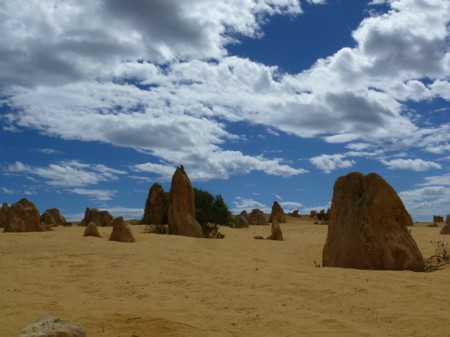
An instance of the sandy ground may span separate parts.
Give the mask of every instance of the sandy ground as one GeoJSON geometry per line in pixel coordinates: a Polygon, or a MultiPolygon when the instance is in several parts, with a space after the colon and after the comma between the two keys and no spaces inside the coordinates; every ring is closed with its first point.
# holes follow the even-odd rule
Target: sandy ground
{"type": "MultiPolygon", "coordinates": [[[[85,327],[89,337],[204,336],[394,336],[441,337],[450,336],[450,267],[430,273],[371,271],[331,268],[317,268],[314,262],[320,263],[327,227],[313,224],[305,219],[290,220],[289,224],[280,224],[286,241],[280,242],[253,240],[254,235],[270,235],[269,226],[254,226],[248,229],[220,228],[226,239],[198,239],[144,233],[144,226],[132,226],[137,241],[133,243],[108,242],[110,228],[100,228],[103,238],[84,238],[82,227],[58,228],[51,232],[37,233],[0,233],[0,337],[16,337],[25,326],[35,321],[44,313],[78,323],[85,327]]],[[[430,241],[446,239],[439,233],[440,228],[428,228],[423,224],[417,224],[411,230],[425,258],[434,252],[430,241]]]]}

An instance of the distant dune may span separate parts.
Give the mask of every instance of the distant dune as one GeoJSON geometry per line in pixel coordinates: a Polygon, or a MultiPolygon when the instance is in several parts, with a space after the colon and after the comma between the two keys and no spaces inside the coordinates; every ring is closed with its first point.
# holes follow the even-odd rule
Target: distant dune
{"type": "MultiPolygon", "coordinates": [[[[58,227],[49,232],[33,233],[0,233],[0,271],[0,336],[11,337],[18,336],[22,328],[35,321],[44,313],[78,323],[86,328],[88,337],[205,336],[285,336],[332,337],[389,336],[450,336],[449,320],[450,267],[430,273],[360,270],[316,267],[320,263],[328,226],[314,225],[310,218],[288,218],[288,224],[281,224],[284,241],[253,240],[254,236],[270,236],[270,226],[253,226],[243,229],[220,228],[226,237],[222,240],[150,234],[144,233],[145,226],[131,226],[136,243],[122,243],[107,241],[112,227],[98,227],[103,238],[83,237],[84,227],[58,227]]],[[[430,242],[445,239],[439,232],[441,228],[425,227],[426,223],[417,223],[410,229],[424,257],[432,255],[434,251],[430,242]]]]}

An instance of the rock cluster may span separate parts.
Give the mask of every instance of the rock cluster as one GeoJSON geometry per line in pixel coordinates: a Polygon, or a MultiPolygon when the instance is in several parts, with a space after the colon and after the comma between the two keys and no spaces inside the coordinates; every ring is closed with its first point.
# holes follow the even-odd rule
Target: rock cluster
{"type": "Polygon", "coordinates": [[[164,191],[161,185],[156,183],[151,186],[146,202],[144,211],[144,215],[142,221],[143,224],[168,224],[168,216],[169,200],[170,198],[168,193],[164,191]]]}
{"type": "Polygon", "coordinates": [[[95,208],[89,209],[91,208],[86,208],[84,217],[79,225],[83,226],[87,226],[90,222],[94,222],[96,225],[101,226],[111,226],[113,222],[113,216],[107,211],[100,211],[95,208]]]}
{"type": "Polygon", "coordinates": [[[281,223],[286,223],[286,217],[283,209],[280,204],[276,201],[273,204],[270,217],[269,220],[269,222],[273,222],[274,217],[278,218],[278,222],[281,223]]]}
{"type": "Polygon", "coordinates": [[[24,198],[17,202],[12,205],[9,209],[6,217],[4,221],[4,232],[34,232],[45,231],[45,226],[41,223],[39,211],[33,203],[24,198]]]}
{"type": "Polygon", "coordinates": [[[190,180],[185,171],[182,165],[176,168],[176,170],[172,178],[170,193],[170,197],[168,213],[169,234],[187,236],[200,238],[204,236],[200,224],[196,221],[195,212],[195,195],[190,180]]]}
{"type": "Polygon", "coordinates": [[[292,212],[288,213],[289,216],[294,217],[301,217],[301,214],[299,214],[299,210],[295,210],[292,212]]]}
{"type": "Polygon", "coordinates": [[[443,216],[441,216],[433,215],[433,222],[443,222],[444,220],[443,216]]]}
{"type": "Polygon", "coordinates": [[[63,226],[67,226],[67,222],[65,218],[60,214],[59,210],[55,208],[52,208],[47,210],[42,214],[40,218],[42,223],[46,226],[51,227],[63,226]]]}
{"type": "Polygon", "coordinates": [[[261,210],[257,209],[253,209],[249,215],[248,214],[248,219],[247,219],[250,225],[267,225],[269,224],[264,213],[261,210]]]}
{"type": "Polygon", "coordinates": [[[424,271],[425,267],[423,258],[407,227],[412,224],[412,220],[399,197],[389,184],[378,175],[374,173],[366,175],[356,172],[338,178],[335,183],[330,214],[330,222],[326,241],[323,251],[323,266],[364,269],[401,270],[424,271]]]}

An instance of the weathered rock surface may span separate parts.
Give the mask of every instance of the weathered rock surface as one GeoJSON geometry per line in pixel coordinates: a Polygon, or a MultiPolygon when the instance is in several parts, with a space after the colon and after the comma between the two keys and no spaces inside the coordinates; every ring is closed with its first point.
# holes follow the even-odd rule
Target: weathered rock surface
{"type": "Polygon", "coordinates": [[[94,222],[90,222],[86,227],[84,233],[84,235],[85,237],[90,236],[97,237],[101,238],[101,236],[98,230],[97,226],[94,222]]]}
{"type": "Polygon", "coordinates": [[[443,216],[439,216],[435,215],[433,217],[433,222],[442,222],[444,221],[443,216]]]}
{"type": "Polygon", "coordinates": [[[107,211],[100,211],[95,208],[89,209],[91,208],[86,208],[84,217],[80,224],[82,226],[86,226],[91,222],[93,222],[99,226],[112,226],[113,220],[113,216],[107,211]]]}
{"type": "Polygon", "coordinates": [[[337,179],[334,187],[327,238],[323,251],[323,266],[364,269],[424,271],[425,267],[423,258],[414,240],[406,227],[413,222],[397,194],[388,183],[375,173],[365,175],[355,172],[337,179]]]}
{"type": "Polygon", "coordinates": [[[45,228],[43,224],[41,224],[40,218],[40,214],[38,210],[34,204],[26,199],[21,199],[21,200],[12,205],[9,210],[4,223],[4,232],[36,232],[45,231],[45,228]]]}
{"type": "Polygon", "coordinates": [[[288,213],[289,216],[296,217],[301,217],[300,213],[299,215],[299,210],[294,210],[292,213],[288,213]]]}
{"type": "Polygon", "coordinates": [[[450,224],[446,224],[445,226],[441,228],[440,233],[441,234],[445,235],[449,235],[450,233],[450,224]]]}
{"type": "Polygon", "coordinates": [[[195,195],[190,180],[185,171],[182,165],[177,168],[172,178],[170,193],[170,199],[168,213],[169,234],[176,235],[195,237],[199,238],[203,237],[202,229],[200,225],[196,220],[195,213],[195,195]]]}
{"type": "Polygon", "coordinates": [[[250,225],[267,225],[269,224],[267,219],[265,215],[261,210],[257,209],[253,209],[249,215],[247,219],[250,225]]]}
{"type": "Polygon", "coordinates": [[[46,315],[44,315],[36,322],[24,328],[21,333],[20,337],[86,337],[86,332],[84,328],[77,324],[68,321],[64,321],[54,317],[46,315]]]}
{"type": "Polygon", "coordinates": [[[272,220],[271,231],[271,235],[266,239],[273,240],[283,241],[283,237],[281,229],[279,223],[278,217],[276,215],[272,220]]]}
{"type": "Polygon", "coordinates": [[[270,217],[269,220],[269,222],[273,222],[274,217],[277,217],[279,223],[286,223],[286,217],[283,209],[280,204],[276,201],[273,204],[270,217]]]}
{"type": "Polygon", "coordinates": [[[42,223],[46,226],[52,227],[63,226],[67,226],[67,222],[65,218],[60,214],[59,210],[55,208],[52,208],[47,210],[42,214],[40,218],[42,223]]]}
{"type": "Polygon", "coordinates": [[[168,222],[169,193],[165,192],[160,184],[154,183],[150,189],[146,201],[142,223],[147,224],[167,224],[168,222]]]}
{"type": "Polygon", "coordinates": [[[115,218],[113,221],[113,229],[109,238],[109,241],[126,242],[135,242],[135,239],[132,233],[130,226],[125,223],[123,217],[122,216],[115,218]]]}
{"type": "Polygon", "coordinates": [[[240,215],[238,215],[234,220],[235,224],[235,228],[248,228],[249,226],[249,224],[247,220],[244,216],[240,215]]]}
{"type": "Polygon", "coordinates": [[[4,224],[8,213],[9,211],[9,207],[7,203],[3,203],[1,208],[0,209],[0,228],[4,228],[4,224]]]}
{"type": "Polygon", "coordinates": [[[247,211],[245,210],[244,210],[238,215],[243,216],[248,222],[249,216],[249,215],[247,211]]]}

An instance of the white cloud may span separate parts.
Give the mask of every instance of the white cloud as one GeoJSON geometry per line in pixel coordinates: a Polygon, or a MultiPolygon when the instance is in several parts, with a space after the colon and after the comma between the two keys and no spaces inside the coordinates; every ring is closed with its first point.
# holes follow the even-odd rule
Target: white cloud
{"type": "Polygon", "coordinates": [[[18,161],[4,168],[5,173],[19,174],[26,176],[43,178],[47,184],[52,186],[69,187],[92,185],[107,181],[116,180],[118,174],[125,174],[126,172],[107,167],[103,165],[97,164],[96,165],[86,164],[76,161],[65,161],[50,165],[46,167],[40,167],[30,166],[18,161]]]}
{"type": "Polygon", "coordinates": [[[4,187],[2,187],[2,190],[4,194],[6,194],[10,195],[14,194],[14,190],[9,189],[4,187]]]}
{"type": "Polygon", "coordinates": [[[68,189],[68,191],[75,194],[87,196],[91,199],[98,201],[108,201],[112,199],[117,192],[118,191],[110,190],[89,189],[79,188],[76,188],[72,189],[68,189]]]}
{"type": "MultiPolygon", "coordinates": [[[[149,152],[160,160],[158,164],[134,166],[136,170],[165,176],[179,163],[191,168],[193,179],[205,180],[258,171],[284,176],[306,173],[304,169],[288,166],[283,159],[247,155],[241,152],[225,150],[225,143],[241,139],[229,132],[227,127],[234,122],[259,123],[275,133],[281,131],[300,137],[320,137],[331,143],[400,145],[424,148],[433,153],[448,151],[449,125],[432,128],[424,132],[406,112],[405,103],[436,98],[448,99],[450,64],[447,24],[450,13],[449,3],[441,0],[416,1],[410,0],[388,1],[391,8],[387,13],[366,18],[353,33],[356,45],[342,49],[299,74],[284,74],[278,69],[227,54],[226,46],[243,36],[261,37],[265,17],[277,14],[297,15],[302,11],[297,0],[223,1],[204,0],[176,1],[137,1],[134,6],[126,6],[126,0],[97,1],[7,0],[0,3],[0,54],[0,81],[6,104],[14,110],[3,117],[6,129],[31,128],[45,134],[71,140],[98,141],[149,152]]],[[[350,167],[356,163],[342,155],[311,157],[311,162],[328,173],[335,169],[350,167]]],[[[351,150],[362,151],[361,145],[355,145],[351,150]]]]}
{"type": "Polygon", "coordinates": [[[443,215],[450,214],[450,206],[448,202],[450,199],[450,188],[443,186],[429,186],[405,191],[398,193],[409,213],[413,214],[418,218],[414,220],[431,221],[432,219],[432,215],[443,215]]]}
{"type": "Polygon", "coordinates": [[[240,175],[247,174],[254,171],[261,171],[267,174],[285,177],[308,173],[305,169],[298,169],[282,163],[282,159],[269,159],[262,156],[253,157],[244,155],[238,151],[225,151],[211,149],[211,152],[201,153],[193,153],[188,156],[180,153],[176,159],[167,157],[168,164],[161,164],[147,163],[134,165],[132,169],[139,172],[144,172],[153,173],[159,175],[161,181],[168,181],[170,180],[177,165],[182,163],[187,171],[191,181],[204,181],[212,179],[226,179],[234,175],[240,175]]]}
{"type": "Polygon", "coordinates": [[[59,84],[88,77],[92,74],[102,76],[112,71],[125,60],[146,60],[158,63],[166,63],[178,59],[206,59],[222,57],[227,53],[223,45],[234,40],[236,34],[253,37],[260,35],[260,28],[266,16],[285,13],[295,15],[301,12],[299,2],[295,0],[226,1],[204,0],[180,1],[176,0],[134,1],[132,7],[127,0],[102,1],[98,0],[69,0],[62,2],[55,0],[5,0],[0,3],[0,29],[3,33],[0,42],[0,84],[9,84],[31,85],[44,83],[59,84]]]}
{"type": "Polygon", "coordinates": [[[381,160],[382,163],[386,165],[390,169],[403,169],[417,171],[425,171],[431,169],[440,169],[443,167],[439,164],[434,162],[429,161],[425,161],[421,159],[396,159],[392,160],[381,160]]]}
{"type": "Polygon", "coordinates": [[[37,150],[37,151],[44,154],[53,155],[60,154],[60,152],[56,150],[48,148],[40,148],[38,149],[37,150]]]}
{"type": "Polygon", "coordinates": [[[269,212],[272,210],[268,206],[262,203],[252,199],[244,198],[240,197],[236,197],[235,201],[233,201],[234,206],[232,211],[236,214],[240,214],[239,213],[245,210],[249,212],[254,209],[259,209],[264,212],[269,212]]]}
{"type": "Polygon", "coordinates": [[[318,168],[322,170],[326,173],[329,173],[334,170],[341,168],[347,168],[351,167],[355,164],[355,160],[346,160],[345,157],[347,156],[341,154],[329,155],[324,154],[316,157],[310,158],[310,162],[318,168]]]}
{"type": "Polygon", "coordinates": [[[114,217],[122,216],[126,219],[132,219],[130,218],[136,219],[140,219],[143,217],[144,209],[142,208],[131,208],[125,207],[115,206],[113,207],[109,207],[108,210],[114,217]]]}
{"type": "Polygon", "coordinates": [[[427,186],[437,185],[442,186],[450,186],[450,173],[449,173],[438,176],[434,176],[426,177],[424,178],[425,182],[418,185],[427,186]]]}
{"type": "Polygon", "coordinates": [[[301,210],[299,209],[303,207],[303,204],[299,202],[287,201],[284,201],[280,202],[280,204],[283,208],[285,212],[291,212],[294,210],[301,210]]]}

